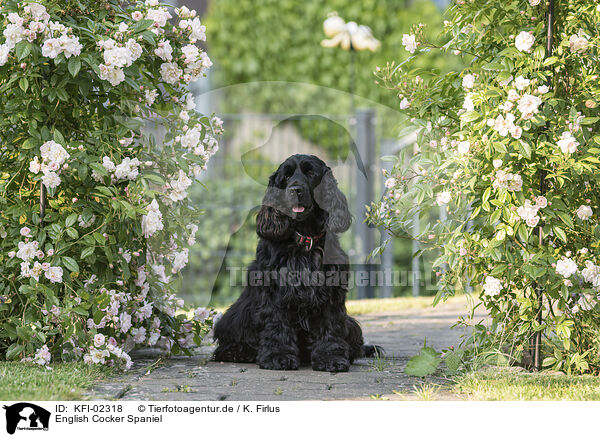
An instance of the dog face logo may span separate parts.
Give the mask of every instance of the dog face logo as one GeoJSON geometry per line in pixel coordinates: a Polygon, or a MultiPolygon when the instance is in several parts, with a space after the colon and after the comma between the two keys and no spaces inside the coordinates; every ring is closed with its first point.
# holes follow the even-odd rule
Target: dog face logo
{"type": "Polygon", "coordinates": [[[48,430],[51,413],[43,408],[31,403],[19,403],[12,405],[3,407],[6,411],[6,427],[8,434],[13,435],[17,429],[22,430],[48,430]]]}

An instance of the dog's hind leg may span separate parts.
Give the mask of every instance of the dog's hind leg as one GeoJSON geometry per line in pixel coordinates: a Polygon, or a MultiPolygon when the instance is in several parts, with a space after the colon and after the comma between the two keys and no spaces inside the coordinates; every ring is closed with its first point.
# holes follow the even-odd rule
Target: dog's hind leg
{"type": "Polygon", "coordinates": [[[214,338],[218,341],[218,346],[214,353],[213,359],[217,361],[240,362],[255,362],[257,353],[257,340],[252,322],[250,301],[247,297],[247,289],[239,299],[229,308],[218,322],[214,328],[214,338]]]}
{"type": "Polygon", "coordinates": [[[214,353],[214,360],[217,361],[233,362],[248,363],[252,363],[256,361],[257,350],[249,345],[244,343],[225,343],[218,346],[214,353]]]}

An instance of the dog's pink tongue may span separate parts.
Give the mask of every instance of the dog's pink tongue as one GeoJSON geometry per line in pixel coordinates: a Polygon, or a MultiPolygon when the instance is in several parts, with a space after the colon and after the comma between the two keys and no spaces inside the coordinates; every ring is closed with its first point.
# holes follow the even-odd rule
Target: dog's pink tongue
{"type": "Polygon", "coordinates": [[[297,213],[301,213],[304,212],[305,208],[301,206],[295,206],[297,207],[293,207],[293,212],[297,213]]]}

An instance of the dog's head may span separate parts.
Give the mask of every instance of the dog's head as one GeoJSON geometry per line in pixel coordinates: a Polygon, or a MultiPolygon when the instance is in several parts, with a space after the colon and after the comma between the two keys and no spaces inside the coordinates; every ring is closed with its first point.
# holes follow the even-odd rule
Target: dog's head
{"type": "Polygon", "coordinates": [[[346,198],[340,190],[330,168],[321,160],[317,157],[312,155],[293,155],[282,163],[276,172],[271,175],[266,193],[257,218],[257,233],[263,238],[273,240],[283,239],[293,230],[300,226],[313,228],[314,231],[330,231],[336,233],[344,232],[350,227],[352,219],[346,198]]]}

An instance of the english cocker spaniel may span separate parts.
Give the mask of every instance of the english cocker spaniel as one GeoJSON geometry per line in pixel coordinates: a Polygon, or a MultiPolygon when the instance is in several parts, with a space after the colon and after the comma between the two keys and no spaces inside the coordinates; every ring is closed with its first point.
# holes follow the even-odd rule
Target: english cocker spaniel
{"type": "Polygon", "coordinates": [[[256,224],[259,237],[255,261],[249,266],[246,287],[239,298],[226,312],[216,325],[214,332],[218,345],[213,357],[216,361],[255,362],[263,369],[284,370],[298,369],[301,363],[310,363],[315,371],[346,372],[354,359],[382,352],[378,346],[365,345],[360,325],[347,314],[345,306],[349,271],[348,257],[341,247],[336,234],[344,232],[350,227],[352,219],[345,196],[340,190],[330,168],[316,156],[294,155],[287,159],[270,178],[256,224]]]}

